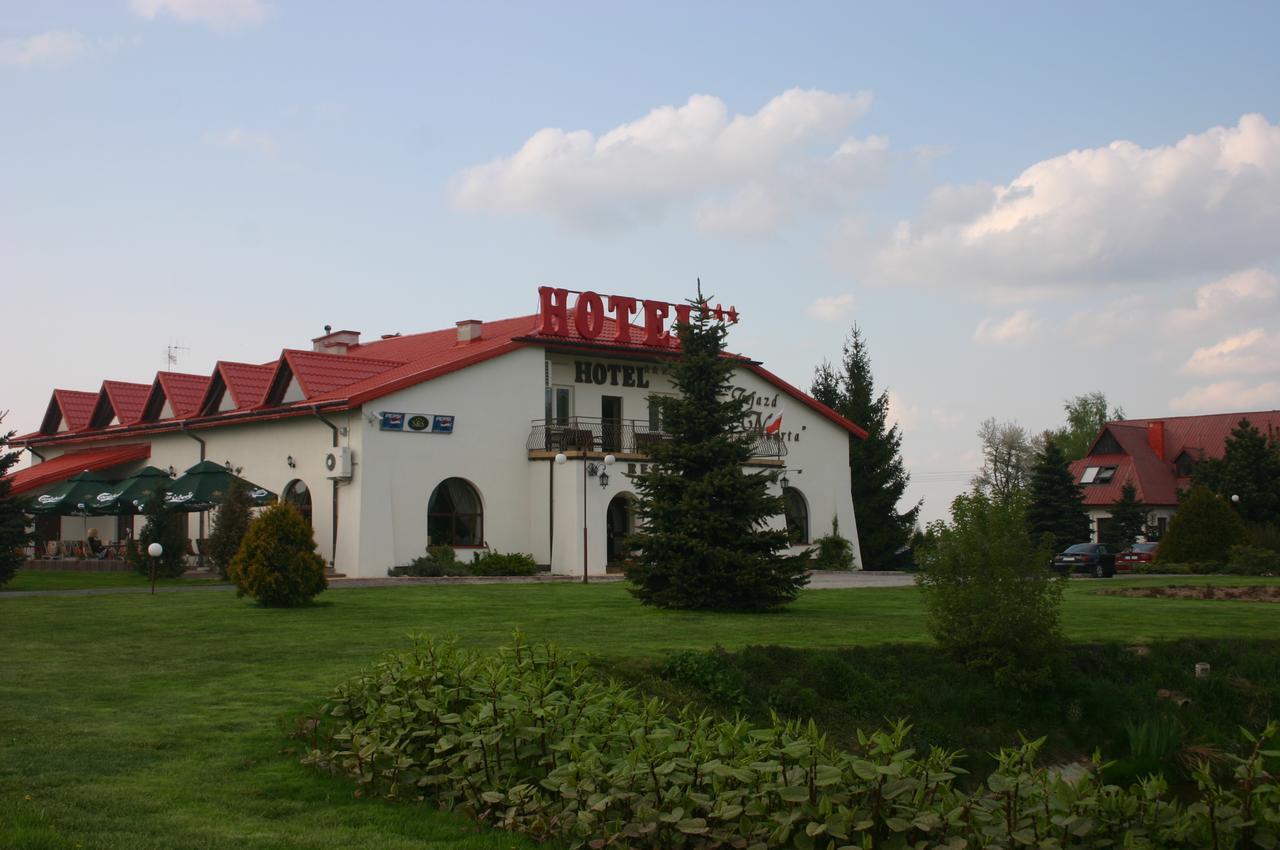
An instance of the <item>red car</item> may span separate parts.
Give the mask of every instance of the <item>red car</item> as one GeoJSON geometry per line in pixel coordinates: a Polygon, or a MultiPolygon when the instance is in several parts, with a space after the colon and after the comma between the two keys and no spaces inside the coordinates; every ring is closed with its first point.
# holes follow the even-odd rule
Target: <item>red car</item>
{"type": "Polygon", "coordinates": [[[1154,542],[1134,543],[1130,548],[1118,554],[1116,558],[1116,571],[1132,571],[1137,564],[1152,562],[1156,555],[1159,543],[1154,542]]]}

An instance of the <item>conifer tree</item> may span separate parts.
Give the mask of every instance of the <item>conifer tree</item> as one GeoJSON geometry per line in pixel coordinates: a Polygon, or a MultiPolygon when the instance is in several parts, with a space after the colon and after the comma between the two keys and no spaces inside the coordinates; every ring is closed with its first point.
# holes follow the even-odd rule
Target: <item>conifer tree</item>
{"type": "Polygon", "coordinates": [[[23,547],[27,544],[26,521],[20,500],[10,495],[11,482],[4,477],[20,458],[21,451],[6,451],[15,432],[0,433],[0,587],[13,577],[24,561],[23,547]]]}
{"type": "Polygon", "coordinates": [[[156,561],[156,575],[163,578],[178,578],[186,571],[185,554],[187,542],[187,515],[176,511],[166,503],[162,495],[158,494],[148,502],[144,511],[145,522],[138,536],[138,543],[131,555],[134,568],[144,576],[151,575],[152,559],[147,553],[151,543],[161,543],[162,555],[156,561]]]}
{"type": "Polygon", "coordinates": [[[888,391],[876,395],[869,354],[860,328],[855,324],[844,346],[839,370],[825,362],[816,369],[810,395],[865,429],[868,435],[865,440],[849,435],[849,460],[851,475],[851,495],[855,511],[862,565],[866,569],[890,569],[896,556],[909,543],[916,526],[921,504],[917,503],[905,512],[899,513],[898,505],[910,480],[900,453],[901,435],[897,425],[888,425],[888,391]]]}
{"type": "Polygon", "coordinates": [[[1280,523],[1280,446],[1273,436],[1270,440],[1246,418],[1239,421],[1226,440],[1222,459],[1209,459],[1197,466],[1194,476],[1196,483],[1202,484],[1230,502],[1244,520],[1255,523],[1280,523]]]}
{"type": "Polygon", "coordinates": [[[1056,439],[1050,438],[1045,439],[1043,447],[1036,455],[1031,469],[1028,506],[1026,513],[1027,529],[1033,542],[1039,542],[1043,534],[1051,534],[1053,551],[1058,553],[1071,544],[1087,541],[1089,537],[1089,518],[1084,508],[1082,491],[1071,475],[1069,465],[1056,439]]]}
{"type": "Polygon", "coordinates": [[[1121,549],[1128,549],[1145,530],[1147,521],[1147,509],[1136,497],[1136,489],[1132,483],[1126,482],[1122,488],[1121,497],[1110,506],[1111,521],[1107,524],[1103,542],[1121,549]]]}
{"type": "Polygon", "coordinates": [[[722,356],[727,329],[723,321],[713,319],[699,291],[687,324],[676,325],[682,354],[669,373],[678,396],[658,398],[664,429],[672,438],[652,446],[650,470],[632,477],[638,494],[639,531],[627,540],[635,555],[626,570],[632,593],[644,603],[662,607],[751,611],[772,609],[792,601],[806,582],[807,558],[784,556],[789,541],[785,529],[768,527],[784,510],[782,499],[769,493],[777,474],[771,471],[746,471],[758,434],[747,427],[750,399],[730,396],[734,360],[722,356]]]}
{"type": "Polygon", "coordinates": [[[238,551],[250,525],[252,504],[246,483],[236,476],[219,504],[209,539],[209,557],[221,577],[226,578],[228,567],[238,551]]]}

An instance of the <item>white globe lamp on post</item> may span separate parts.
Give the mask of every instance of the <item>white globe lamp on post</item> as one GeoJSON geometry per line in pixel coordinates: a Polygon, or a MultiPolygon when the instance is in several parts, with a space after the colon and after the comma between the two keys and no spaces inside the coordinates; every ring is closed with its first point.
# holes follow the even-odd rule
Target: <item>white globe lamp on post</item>
{"type": "Polygon", "coordinates": [[[163,554],[163,546],[157,542],[153,542],[147,548],[147,552],[151,560],[150,566],[151,576],[151,592],[154,596],[157,566],[157,561],[163,554]]]}

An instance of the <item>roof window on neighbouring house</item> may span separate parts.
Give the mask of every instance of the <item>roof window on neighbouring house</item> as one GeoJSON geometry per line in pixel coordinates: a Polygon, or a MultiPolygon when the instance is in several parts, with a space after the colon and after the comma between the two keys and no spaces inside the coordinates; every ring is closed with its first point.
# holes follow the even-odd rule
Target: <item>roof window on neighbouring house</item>
{"type": "Polygon", "coordinates": [[[1114,478],[1117,468],[1114,466],[1103,467],[1091,466],[1085,469],[1080,481],[1081,484],[1104,483],[1108,483],[1114,478]]]}

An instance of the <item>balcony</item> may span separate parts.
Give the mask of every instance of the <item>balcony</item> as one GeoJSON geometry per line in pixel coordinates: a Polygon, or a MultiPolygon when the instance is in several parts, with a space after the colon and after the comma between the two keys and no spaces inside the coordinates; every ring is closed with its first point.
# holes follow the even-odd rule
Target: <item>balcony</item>
{"type": "MultiPolygon", "coordinates": [[[[580,452],[648,457],[652,445],[671,439],[670,435],[660,430],[652,429],[648,421],[589,417],[569,417],[555,420],[537,419],[532,421],[530,435],[525,446],[532,456],[544,456],[548,454],[580,452]]],[[[787,454],[786,444],[775,436],[756,431],[751,434],[753,459],[780,459],[787,454]]]]}

